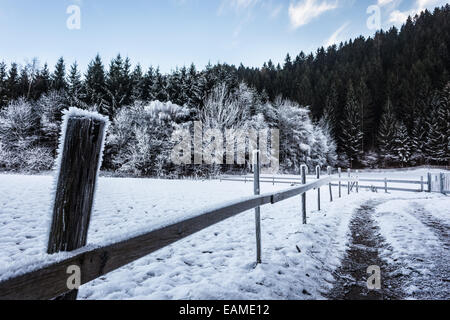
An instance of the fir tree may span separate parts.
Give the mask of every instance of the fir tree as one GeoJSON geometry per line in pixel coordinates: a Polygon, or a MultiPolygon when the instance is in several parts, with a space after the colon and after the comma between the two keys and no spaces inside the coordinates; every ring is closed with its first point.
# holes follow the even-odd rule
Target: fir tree
{"type": "Polygon", "coordinates": [[[409,163],[411,156],[411,145],[409,136],[406,127],[401,121],[397,128],[395,135],[394,143],[395,147],[395,160],[403,167],[409,163]]]}
{"type": "Polygon", "coordinates": [[[63,58],[61,57],[58,61],[55,67],[55,70],[51,77],[52,81],[52,88],[57,91],[61,90],[65,90],[67,89],[67,85],[65,71],[65,63],[63,58]]]}
{"type": "Polygon", "coordinates": [[[358,163],[363,153],[361,148],[362,144],[363,134],[361,130],[361,119],[360,106],[356,98],[352,83],[350,81],[348,88],[347,97],[347,101],[344,110],[344,119],[342,123],[342,146],[343,150],[346,154],[349,160],[351,169],[356,163],[358,163]]]}
{"type": "Polygon", "coordinates": [[[19,87],[19,79],[18,68],[16,63],[12,63],[8,74],[6,86],[7,88],[8,97],[9,101],[14,100],[18,98],[20,94],[19,87]]]}
{"type": "Polygon", "coordinates": [[[81,76],[78,70],[78,67],[77,62],[74,62],[71,68],[68,79],[68,92],[69,98],[71,105],[78,105],[80,104],[80,100],[82,97],[82,85],[81,76]]]}
{"type": "Polygon", "coordinates": [[[379,145],[380,157],[385,167],[388,163],[394,160],[395,154],[395,145],[394,141],[396,132],[396,120],[393,111],[391,100],[388,98],[384,112],[383,117],[382,115],[379,131],[378,141],[379,145]]]}
{"type": "Polygon", "coordinates": [[[33,98],[35,100],[39,99],[42,95],[48,93],[50,86],[51,82],[51,78],[47,63],[45,63],[43,68],[39,72],[36,77],[33,98]]]}
{"type": "Polygon", "coordinates": [[[7,81],[7,74],[6,65],[4,62],[0,62],[0,110],[7,104],[8,100],[7,81]]]}
{"type": "Polygon", "coordinates": [[[329,95],[327,95],[326,100],[325,109],[324,107],[323,117],[326,122],[327,122],[330,132],[335,139],[336,130],[338,123],[336,115],[337,115],[338,101],[338,96],[335,84],[333,83],[331,87],[329,95]]]}
{"type": "Polygon", "coordinates": [[[441,94],[434,93],[431,103],[431,109],[427,118],[428,132],[426,148],[428,159],[435,164],[443,164],[449,162],[448,153],[449,140],[448,135],[449,130],[448,128],[449,120],[448,97],[448,87],[446,87],[441,94]]]}
{"type": "Polygon", "coordinates": [[[106,103],[105,99],[106,93],[105,72],[103,64],[101,59],[98,53],[95,58],[89,63],[87,71],[85,77],[84,85],[85,97],[85,102],[90,105],[96,105],[98,110],[101,112],[106,112],[105,107],[106,103]]]}

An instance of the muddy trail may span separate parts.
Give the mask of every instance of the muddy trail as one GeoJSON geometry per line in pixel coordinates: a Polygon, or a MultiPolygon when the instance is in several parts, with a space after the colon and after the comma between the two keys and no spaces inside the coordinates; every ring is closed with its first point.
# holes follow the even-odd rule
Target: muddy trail
{"type": "Polygon", "coordinates": [[[334,273],[335,282],[332,290],[328,293],[327,298],[335,300],[395,300],[402,299],[404,296],[401,289],[405,280],[402,275],[394,272],[399,266],[392,264],[388,265],[380,256],[383,249],[389,249],[387,244],[384,239],[380,236],[379,229],[372,218],[376,206],[382,203],[379,201],[369,201],[356,210],[350,224],[350,243],[341,265],[334,273]],[[367,284],[367,279],[371,275],[367,273],[368,266],[379,266],[381,270],[381,290],[369,290],[367,284]]]}

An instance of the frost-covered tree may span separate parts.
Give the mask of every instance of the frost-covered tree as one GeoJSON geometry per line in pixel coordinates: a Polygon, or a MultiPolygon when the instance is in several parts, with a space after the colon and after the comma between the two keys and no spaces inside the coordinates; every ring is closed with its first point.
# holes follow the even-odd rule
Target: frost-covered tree
{"type": "Polygon", "coordinates": [[[383,162],[384,166],[385,166],[394,160],[395,154],[395,144],[394,142],[396,130],[396,120],[394,115],[391,101],[388,98],[380,124],[378,141],[379,145],[380,157],[383,162]]]}
{"type": "Polygon", "coordinates": [[[53,163],[53,158],[50,149],[38,144],[39,138],[38,126],[39,115],[35,107],[23,98],[19,99],[9,103],[7,107],[0,111],[0,139],[1,143],[0,150],[0,165],[12,169],[44,170],[50,169],[53,163]]]}
{"type": "Polygon", "coordinates": [[[311,164],[311,159],[312,147],[315,142],[314,131],[314,127],[310,118],[309,110],[305,108],[301,108],[298,104],[285,100],[278,103],[276,107],[278,112],[278,124],[280,132],[280,166],[284,171],[299,172],[301,164],[311,164]]]}
{"type": "Polygon", "coordinates": [[[323,142],[324,145],[326,146],[325,151],[326,162],[325,164],[333,167],[336,165],[337,161],[337,145],[334,139],[329,121],[324,115],[317,125],[317,128],[321,130],[325,138],[323,142]]]}
{"type": "Polygon", "coordinates": [[[444,90],[443,94],[434,93],[431,103],[431,109],[427,117],[428,132],[427,136],[426,147],[427,159],[433,163],[442,164],[449,161],[448,156],[449,152],[448,151],[449,140],[448,136],[449,112],[448,98],[444,90]]]}
{"type": "Polygon", "coordinates": [[[173,165],[170,159],[170,155],[173,145],[171,139],[172,133],[178,122],[182,122],[188,114],[188,110],[180,106],[170,103],[164,103],[157,101],[153,101],[148,106],[138,102],[132,106],[120,109],[114,119],[107,141],[106,153],[111,159],[113,167],[120,172],[132,174],[140,176],[145,175],[150,175],[161,176],[173,171],[173,165]]]}
{"type": "Polygon", "coordinates": [[[395,154],[394,158],[396,162],[400,163],[402,167],[408,164],[411,158],[411,144],[407,129],[403,122],[399,122],[395,133],[394,146],[395,154]]]}
{"type": "Polygon", "coordinates": [[[347,100],[344,110],[344,115],[342,123],[342,134],[341,138],[342,142],[342,148],[349,160],[350,167],[353,167],[360,159],[363,154],[362,145],[363,135],[361,123],[361,108],[355,94],[352,83],[350,82],[348,87],[347,100]]]}
{"type": "Polygon", "coordinates": [[[72,107],[73,106],[80,107],[81,105],[82,91],[82,86],[81,75],[78,70],[78,66],[77,62],[74,62],[71,66],[68,78],[68,84],[67,82],[68,87],[67,94],[68,92],[69,102],[72,107]]]}

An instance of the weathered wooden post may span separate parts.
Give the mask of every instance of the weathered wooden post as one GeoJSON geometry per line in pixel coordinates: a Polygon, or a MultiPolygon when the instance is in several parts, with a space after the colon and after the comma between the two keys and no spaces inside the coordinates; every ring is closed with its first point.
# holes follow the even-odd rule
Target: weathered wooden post
{"type": "MultiPolygon", "coordinates": [[[[318,211],[322,210],[321,209],[320,196],[321,196],[320,192],[320,188],[317,188],[318,192],[318,199],[317,197],[318,205],[318,211]]],[[[316,178],[319,179],[320,179],[320,166],[316,166],[316,178]]]]}
{"type": "Polygon", "coordinates": [[[359,170],[356,170],[356,192],[359,193],[359,170]]]}
{"type": "Polygon", "coordinates": [[[387,178],[385,178],[384,181],[385,189],[385,193],[388,193],[388,185],[387,178]]]}
{"type": "MultiPolygon", "coordinates": [[[[304,192],[301,196],[302,214],[303,220],[303,224],[307,224],[306,209],[306,192],[304,192]]],[[[306,171],[307,167],[306,165],[302,165],[301,168],[301,174],[302,184],[306,184],[306,171]]]]}
{"type": "Polygon", "coordinates": [[[444,173],[440,173],[439,176],[440,180],[439,178],[440,192],[441,194],[445,194],[444,185],[444,173]]]}
{"type": "MultiPolygon", "coordinates": [[[[331,202],[333,202],[332,187],[332,181],[330,180],[329,185],[330,201],[331,202]]],[[[332,169],[329,165],[327,168],[328,175],[330,179],[331,177],[332,173],[332,169]]]]}
{"type": "Polygon", "coordinates": [[[425,177],[421,176],[421,192],[424,192],[424,178],[425,177]]]}
{"type": "Polygon", "coordinates": [[[428,192],[431,193],[432,189],[432,177],[431,173],[429,173],[427,174],[428,186],[428,192]]]}
{"type": "MultiPolygon", "coordinates": [[[[256,207],[255,210],[256,235],[256,263],[259,264],[261,263],[261,230],[260,211],[260,207],[256,207]]],[[[258,150],[254,150],[253,153],[254,180],[254,195],[260,195],[260,156],[258,150]]]]}
{"type": "Polygon", "coordinates": [[[341,189],[341,181],[342,169],[340,168],[338,168],[339,182],[339,187],[338,185],[339,193],[339,198],[343,197],[342,196],[341,189]]]}
{"type": "Polygon", "coordinates": [[[350,186],[351,180],[350,182],[351,176],[351,170],[349,167],[348,172],[348,195],[350,195],[350,186]]]}
{"type": "MultiPolygon", "coordinates": [[[[57,165],[56,178],[56,187],[53,205],[53,215],[48,242],[47,252],[51,254],[63,251],[73,251],[86,245],[88,231],[93,204],[96,183],[99,169],[101,165],[102,153],[106,129],[108,125],[108,119],[96,113],[92,113],[75,108],[70,108],[64,115],[57,165]]],[[[69,300],[76,299],[78,290],[72,290],[56,299],[69,300]]]]}

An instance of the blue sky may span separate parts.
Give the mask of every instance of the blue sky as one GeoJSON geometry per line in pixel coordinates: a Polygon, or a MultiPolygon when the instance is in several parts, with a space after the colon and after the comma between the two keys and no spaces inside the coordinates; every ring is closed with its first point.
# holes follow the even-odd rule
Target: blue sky
{"type": "Polygon", "coordinates": [[[448,1],[434,0],[236,0],[48,0],[43,1],[29,0],[0,0],[0,61],[24,63],[36,57],[43,63],[47,61],[52,69],[59,56],[64,56],[68,65],[77,60],[83,71],[98,51],[106,63],[118,53],[130,57],[133,63],[140,62],[143,67],[159,66],[164,73],[192,62],[202,69],[207,63],[225,62],[237,65],[241,62],[245,65],[259,67],[266,61],[282,62],[287,52],[294,56],[302,50],[307,53],[314,51],[319,47],[353,38],[359,35],[369,36],[374,34],[374,21],[385,30],[393,25],[400,26],[407,16],[423,9],[443,5],[448,1]],[[69,30],[67,22],[71,15],[67,13],[68,6],[77,5],[80,10],[80,29],[69,30]],[[381,16],[379,20],[373,20],[373,13],[379,11],[381,16]],[[369,28],[367,22],[369,18],[372,23],[369,28]]]}

